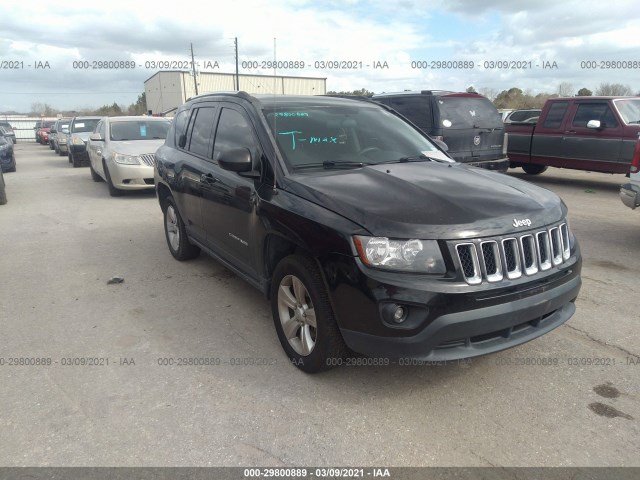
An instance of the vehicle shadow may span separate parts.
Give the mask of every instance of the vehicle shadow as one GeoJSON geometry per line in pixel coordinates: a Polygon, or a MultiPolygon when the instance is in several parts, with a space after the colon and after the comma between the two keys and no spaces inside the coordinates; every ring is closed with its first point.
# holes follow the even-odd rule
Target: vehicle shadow
{"type": "Polygon", "coordinates": [[[509,171],[508,175],[524,180],[542,187],[549,188],[556,186],[568,187],[577,190],[591,189],[618,193],[621,184],[625,183],[628,179],[623,175],[617,175],[593,172],[588,172],[589,178],[568,178],[562,175],[562,171],[556,171],[549,174],[546,172],[539,175],[531,175],[517,171],[509,171]]]}

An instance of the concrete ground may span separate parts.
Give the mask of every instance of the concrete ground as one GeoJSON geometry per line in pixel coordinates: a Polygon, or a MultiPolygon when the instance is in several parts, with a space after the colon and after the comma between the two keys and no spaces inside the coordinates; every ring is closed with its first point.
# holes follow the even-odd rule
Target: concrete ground
{"type": "Polygon", "coordinates": [[[640,259],[640,212],[623,207],[617,194],[624,177],[553,169],[533,178],[515,170],[511,174],[558,192],[569,206],[571,227],[580,241],[584,257],[583,287],[577,302],[577,313],[567,324],[528,344],[497,354],[446,366],[341,367],[316,376],[306,375],[288,363],[275,334],[267,301],[255,290],[206,255],[183,264],[172,259],[165,242],[161,212],[153,192],[110,198],[105,184],[92,182],[87,168],[75,169],[47,148],[33,143],[16,146],[17,172],[5,175],[9,203],[0,209],[0,466],[450,466],[640,466],[640,359],[639,299],[640,259]],[[214,365],[176,366],[177,358],[209,359],[214,365]],[[124,277],[124,283],[107,284],[114,275],[124,277]]]}

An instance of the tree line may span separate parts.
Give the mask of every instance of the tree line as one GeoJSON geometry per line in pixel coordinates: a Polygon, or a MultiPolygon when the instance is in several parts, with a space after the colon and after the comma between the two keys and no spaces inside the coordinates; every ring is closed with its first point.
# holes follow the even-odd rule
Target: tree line
{"type": "MultiPolygon", "coordinates": [[[[34,116],[54,117],[59,114],[65,117],[72,117],[78,115],[112,116],[129,115],[141,115],[147,113],[146,102],[146,95],[144,92],[138,96],[137,101],[127,106],[120,106],[115,102],[110,105],[104,105],[98,108],[84,108],[77,110],[60,110],[53,107],[47,103],[37,102],[32,103],[29,115],[34,116]]],[[[10,113],[18,113],[16,112],[7,112],[10,113]]]]}

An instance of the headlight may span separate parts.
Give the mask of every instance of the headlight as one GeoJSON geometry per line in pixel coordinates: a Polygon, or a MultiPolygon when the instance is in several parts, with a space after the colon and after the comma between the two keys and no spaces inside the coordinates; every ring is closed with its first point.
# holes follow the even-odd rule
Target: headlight
{"type": "Polygon", "coordinates": [[[72,143],[75,145],[83,145],[86,143],[79,137],[75,136],[73,137],[72,138],[72,143]]]}
{"type": "Polygon", "coordinates": [[[436,274],[445,274],[446,268],[438,243],[434,240],[420,240],[416,239],[402,240],[390,239],[386,237],[376,237],[354,236],[354,242],[360,259],[368,266],[386,269],[436,274]]]}
{"type": "Polygon", "coordinates": [[[118,154],[117,153],[113,155],[113,158],[116,163],[122,164],[135,165],[139,165],[140,163],[137,156],[133,156],[118,154]]]}

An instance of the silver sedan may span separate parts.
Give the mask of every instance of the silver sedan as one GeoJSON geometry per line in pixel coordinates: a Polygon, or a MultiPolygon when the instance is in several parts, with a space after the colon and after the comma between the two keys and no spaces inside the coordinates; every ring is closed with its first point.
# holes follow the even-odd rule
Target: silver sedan
{"type": "Polygon", "coordinates": [[[94,181],[99,182],[104,180],[107,184],[111,196],[120,196],[126,190],[154,189],[155,150],[163,144],[170,126],[170,120],[158,117],[136,116],[124,116],[122,117],[105,117],[98,123],[87,144],[91,175],[94,181]]]}

